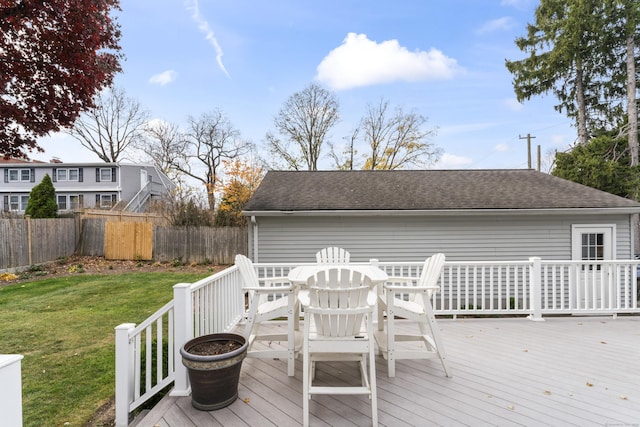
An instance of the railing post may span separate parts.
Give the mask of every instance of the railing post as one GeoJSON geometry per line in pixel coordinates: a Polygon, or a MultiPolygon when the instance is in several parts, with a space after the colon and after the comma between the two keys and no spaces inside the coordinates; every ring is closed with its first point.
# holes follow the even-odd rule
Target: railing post
{"type": "MultiPolygon", "coordinates": [[[[375,309],[373,312],[373,321],[374,325],[379,326],[380,322],[384,322],[384,319],[381,320],[379,310],[375,309]]],[[[379,269],[379,260],[377,259],[370,259],[370,264],[375,267],[379,269]]],[[[382,291],[381,287],[385,284],[381,283],[377,285],[376,293],[380,296],[382,291]]]]}
{"type": "Polygon", "coordinates": [[[542,317],[541,296],[542,271],[541,264],[541,258],[537,257],[532,257],[528,260],[532,263],[530,267],[530,286],[529,293],[531,313],[527,318],[534,321],[545,321],[542,317]]]}
{"type": "Polygon", "coordinates": [[[125,427],[129,425],[130,417],[129,409],[130,405],[133,400],[134,386],[134,347],[129,338],[131,331],[135,328],[135,324],[131,323],[126,323],[115,327],[115,423],[116,427],[125,427]]]}
{"type": "Polygon", "coordinates": [[[180,352],[180,348],[188,341],[193,338],[193,312],[191,290],[191,284],[187,283],[174,284],[174,320],[175,334],[174,345],[175,377],[174,388],[169,395],[176,396],[188,396],[190,393],[190,387],[187,369],[182,363],[180,352]]]}

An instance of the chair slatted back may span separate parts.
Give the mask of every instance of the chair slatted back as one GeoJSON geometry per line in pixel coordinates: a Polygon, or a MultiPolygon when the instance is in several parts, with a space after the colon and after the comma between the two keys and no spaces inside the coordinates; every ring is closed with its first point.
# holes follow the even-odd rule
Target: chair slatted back
{"type": "Polygon", "coordinates": [[[235,263],[238,267],[243,280],[243,285],[252,287],[259,286],[259,279],[254,268],[251,260],[244,255],[238,254],[235,258],[235,263]]]}
{"type": "MultiPolygon", "coordinates": [[[[243,281],[243,287],[256,287],[265,285],[263,280],[262,285],[251,260],[244,255],[238,254],[235,258],[235,263],[238,267],[243,281]]],[[[263,294],[257,299],[257,304],[261,304],[267,302],[273,299],[281,298],[285,294],[270,294],[272,295],[263,294]]],[[[249,290],[249,305],[254,304],[256,301],[253,300],[254,292],[249,290]]]]}
{"type": "MultiPolygon", "coordinates": [[[[426,259],[419,279],[416,286],[427,287],[433,287],[437,286],[439,280],[445,263],[445,255],[441,253],[437,253],[426,259]]],[[[414,300],[419,299],[417,294],[411,294],[410,298],[414,300]]],[[[431,295],[433,291],[428,294],[431,295]]]]}
{"type": "Polygon", "coordinates": [[[343,248],[335,247],[328,247],[322,249],[316,253],[316,257],[317,263],[322,264],[348,264],[350,260],[350,253],[343,248]]]}
{"type": "Polygon", "coordinates": [[[344,337],[357,335],[361,332],[364,315],[372,310],[367,301],[368,296],[371,291],[371,281],[369,277],[357,271],[347,268],[333,268],[320,271],[308,279],[308,286],[310,305],[304,309],[313,314],[317,334],[332,337],[344,337]]]}

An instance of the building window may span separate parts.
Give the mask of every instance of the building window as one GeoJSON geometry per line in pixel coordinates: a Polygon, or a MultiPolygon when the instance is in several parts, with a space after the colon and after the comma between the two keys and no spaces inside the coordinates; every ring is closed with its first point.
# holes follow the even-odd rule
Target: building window
{"type": "Polygon", "coordinates": [[[28,182],[32,181],[32,173],[31,169],[9,169],[7,176],[7,182],[28,182]]]}
{"type": "Polygon", "coordinates": [[[82,197],[77,195],[70,195],[69,198],[69,205],[71,210],[80,210],[82,207],[82,197]]]}
{"type": "Polygon", "coordinates": [[[79,181],[79,169],[75,168],[73,169],[56,169],[57,181],[79,181]]]}
{"type": "Polygon", "coordinates": [[[29,197],[28,195],[10,195],[9,197],[10,209],[12,211],[25,211],[26,209],[29,197]]]}
{"type": "Polygon", "coordinates": [[[58,209],[61,210],[67,210],[67,196],[62,196],[60,194],[57,198],[58,209]]]}
{"type": "Polygon", "coordinates": [[[105,209],[109,209],[113,207],[115,205],[116,201],[116,195],[114,194],[98,194],[100,195],[96,195],[96,207],[98,208],[105,209]]]}
{"type": "Polygon", "coordinates": [[[101,168],[100,171],[100,182],[108,182],[112,181],[112,169],[110,168],[101,168]]]}
{"type": "Polygon", "coordinates": [[[80,195],[57,195],[57,201],[59,210],[67,210],[76,211],[82,209],[83,201],[83,197],[80,195]]]}

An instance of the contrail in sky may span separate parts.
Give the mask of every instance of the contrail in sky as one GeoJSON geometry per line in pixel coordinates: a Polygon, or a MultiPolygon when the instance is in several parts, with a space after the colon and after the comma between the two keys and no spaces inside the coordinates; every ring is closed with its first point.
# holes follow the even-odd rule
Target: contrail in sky
{"type": "Polygon", "coordinates": [[[200,13],[199,9],[198,0],[187,0],[185,3],[187,10],[192,13],[192,18],[197,24],[200,31],[205,34],[205,37],[215,49],[216,53],[216,60],[220,69],[229,78],[231,78],[222,61],[223,51],[218,42],[213,31],[210,27],[208,23],[200,13]]]}

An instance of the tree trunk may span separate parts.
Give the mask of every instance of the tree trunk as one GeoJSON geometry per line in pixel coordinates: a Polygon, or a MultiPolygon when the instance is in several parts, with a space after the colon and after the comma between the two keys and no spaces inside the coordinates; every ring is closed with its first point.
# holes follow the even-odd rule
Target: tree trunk
{"type": "Polygon", "coordinates": [[[635,49],[634,36],[631,33],[627,38],[626,46],[627,56],[626,60],[627,76],[627,107],[629,131],[628,134],[628,144],[630,152],[630,166],[634,166],[638,165],[638,119],[636,95],[636,88],[635,49]]]}
{"type": "MultiPolygon", "coordinates": [[[[627,78],[627,103],[628,125],[628,145],[630,152],[630,167],[637,166],[639,162],[638,155],[638,118],[636,94],[636,83],[635,50],[634,35],[632,32],[627,36],[626,47],[627,56],[626,60],[627,78]]],[[[638,253],[640,242],[640,215],[634,214],[632,218],[634,233],[634,244],[635,252],[638,253]]],[[[631,197],[636,200],[640,199],[640,190],[636,187],[631,197]]]]}
{"type": "Polygon", "coordinates": [[[578,59],[576,63],[576,99],[578,110],[577,124],[578,130],[578,144],[585,145],[588,141],[588,135],[586,121],[586,105],[584,89],[582,62],[578,59]]]}

